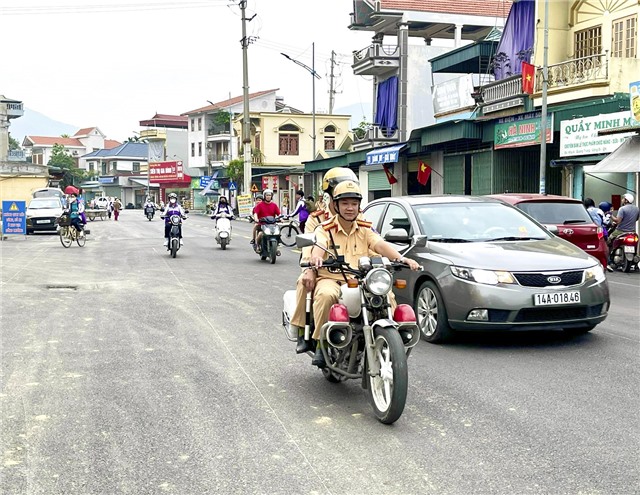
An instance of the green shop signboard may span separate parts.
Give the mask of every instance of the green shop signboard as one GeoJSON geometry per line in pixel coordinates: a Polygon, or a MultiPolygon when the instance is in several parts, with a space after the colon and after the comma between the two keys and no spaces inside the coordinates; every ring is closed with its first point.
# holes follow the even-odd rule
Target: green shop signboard
{"type": "MultiPolygon", "coordinates": [[[[494,149],[530,146],[541,144],[541,112],[523,114],[502,118],[496,122],[494,130],[494,149]]],[[[546,143],[553,143],[553,114],[547,116],[546,143]]]]}

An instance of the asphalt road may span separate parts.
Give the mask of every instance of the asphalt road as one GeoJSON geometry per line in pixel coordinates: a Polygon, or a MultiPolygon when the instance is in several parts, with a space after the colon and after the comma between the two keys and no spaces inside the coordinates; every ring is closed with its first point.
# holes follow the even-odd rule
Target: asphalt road
{"type": "Polygon", "coordinates": [[[124,210],[119,222],[98,220],[89,223],[91,233],[85,247],[63,248],[56,235],[15,236],[1,242],[1,435],[0,493],[7,494],[456,494],[554,494],[599,495],[640,493],[640,308],[640,273],[608,275],[613,301],[608,319],[589,334],[570,340],[558,332],[499,335],[466,335],[445,346],[418,344],[409,360],[410,391],[404,415],[391,427],[377,422],[357,381],[337,385],[327,382],[306,356],[297,356],[281,327],[282,293],[294,285],[298,255],[287,248],[274,266],[260,260],[248,247],[250,224],[234,221],[234,239],[226,252],[215,246],[209,217],[193,214],[185,223],[185,245],[173,260],[162,246],[162,223],[157,217],[149,223],[140,210],[124,210]]]}

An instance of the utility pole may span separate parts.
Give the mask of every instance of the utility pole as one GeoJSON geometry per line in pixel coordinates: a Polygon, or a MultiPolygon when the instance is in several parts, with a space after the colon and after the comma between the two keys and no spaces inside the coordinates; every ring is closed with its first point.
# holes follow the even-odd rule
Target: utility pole
{"type": "Polygon", "coordinates": [[[333,111],[336,90],[335,92],[334,87],[334,77],[335,55],[335,51],[332,50],[331,55],[330,81],[329,98],[329,114],[332,115],[333,111]]]}
{"type": "Polygon", "coordinates": [[[250,126],[249,103],[248,63],[247,56],[247,52],[250,41],[246,35],[246,20],[251,21],[255,15],[250,19],[246,19],[246,10],[247,0],[240,0],[241,15],[242,19],[242,37],[241,41],[243,53],[243,129],[244,166],[243,170],[244,174],[244,179],[243,190],[244,194],[249,194],[251,187],[252,171],[250,126]]]}
{"type": "Polygon", "coordinates": [[[547,107],[548,73],[548,40],[549,4],[549,0],[544,0],[545,6],[544,33],[543,56],[543,68],[542,97],[541,120],[541,134],[540,173],[539,194],[546,194],[546,146],[547,124],[547,107]]]}

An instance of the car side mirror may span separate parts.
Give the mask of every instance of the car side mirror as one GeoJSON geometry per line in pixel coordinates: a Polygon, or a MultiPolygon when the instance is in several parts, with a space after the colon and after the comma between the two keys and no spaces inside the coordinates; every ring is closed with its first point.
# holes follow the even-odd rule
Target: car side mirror
{"type": "Polygon", "coordinates": [[[546,225],[545,223],[544,227],[551,233],[557,236],[559,231],[557,226],[555,225],[546,225]]]}
{"type": "Polygon", "coordinates": [[[422,248],[426,246],[427,242],[427,236],[425,235],[415,235],[413,239],[414,239],[414,247],[417,247],[422,248]]]}
{"type": "Polygon", "coordinates": [[[411,240],[406,230],[402,228],[394,228],[385,233],[384,240],[388,242],[398,243],[405,244],[409,244],[411,240]]]}

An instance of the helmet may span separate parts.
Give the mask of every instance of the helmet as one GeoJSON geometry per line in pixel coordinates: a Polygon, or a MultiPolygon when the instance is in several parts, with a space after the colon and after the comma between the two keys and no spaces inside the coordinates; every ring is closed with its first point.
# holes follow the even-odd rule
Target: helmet
{"type": "Polygon", "coordinates": [[[604,201],[600,203],[599,202],[598,208],[602,210],[602,211],[606,213],[606,212],[610,211],[612,206],[609,202],[604,201]]]}
{"type": "Polygon", "coordinates": [[[628,193],[627,193],[623,195],[623,198],[629,203],[633,203],[634,199],[634,197],[632,194],[628,193]]]}
{"type": "Polygon", "coordinates": [[[263,195],[266,196],[268,194],[272,196],[273,196],[273,190],[269,189],[266,189],[263,191],[263,195]]]}
{"type": "Polygon", "coordinates": [[[341,199],[350,198],[355,198],[362,201],[362,196],[361,191],[359,185],[354,181],[350,180],[346,180],[337,184],[333,192],[333,197],[334,203],[341,199]]]}
{"type": "Polygon", "coordinates": [[[227,198],[224,196],[220,196],[219,201],[220,202],[228,203],[227,202],[227,198]]]}
{"type": "Polygon", "coordinates": [[[176,199],[177,201],[177,194],[175,193],[171,193],[168,195],[168,199],[176,199]]]}
{"type": "Polygon", "coordinates": [[[263,200],[264,198],[262,194],[256,194],[255,199],[258,200],[263,200]]]}
{"type": "Polygon", "coordinates": [[[325,173],[322,183],[322,190],[331,194],[336,186],[343,181],[348,180],[359,184],[358,178],[352,170],[346,167],[334,167],[325,173]]]}

